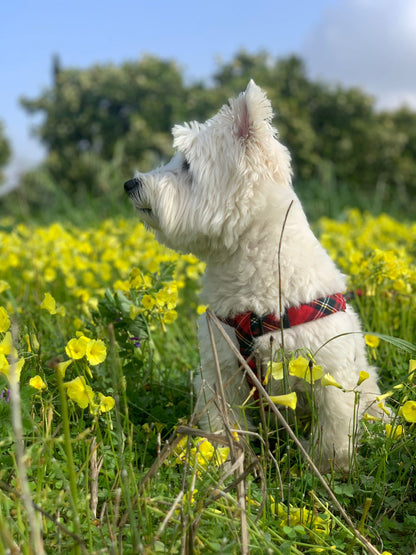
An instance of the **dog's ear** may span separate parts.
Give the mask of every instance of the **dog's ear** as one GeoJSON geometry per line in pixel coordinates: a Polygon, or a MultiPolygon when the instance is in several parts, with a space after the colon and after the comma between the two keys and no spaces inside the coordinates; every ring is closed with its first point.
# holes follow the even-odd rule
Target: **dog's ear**
{"type": "Polygon", "coordinates": [[[234,127],[235,131],[240,138],[246,141],[260,134],[266,133],[269,135],[274,133],[271,123],[273,116],[273,112],[271,104],[264,91],[251,79],[244,93],[241,93],[237,99],[230,100],[230,105],[234,118],[234,127]]]}

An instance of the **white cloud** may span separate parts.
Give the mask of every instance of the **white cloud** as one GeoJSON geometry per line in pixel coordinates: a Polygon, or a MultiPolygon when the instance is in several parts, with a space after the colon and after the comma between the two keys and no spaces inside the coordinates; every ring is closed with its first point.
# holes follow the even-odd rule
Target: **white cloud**
{"type": "Polygon", "coordinates": [[[320,21],[310,33],[304,44],[302,55],[306,62],[308,71],[311,77],[316,77],[350,86],[359,86],[376,97],[379,107],[396,107],[405,102],[416,108],[416,0],[342,0],[325,12],[320,21]]]}

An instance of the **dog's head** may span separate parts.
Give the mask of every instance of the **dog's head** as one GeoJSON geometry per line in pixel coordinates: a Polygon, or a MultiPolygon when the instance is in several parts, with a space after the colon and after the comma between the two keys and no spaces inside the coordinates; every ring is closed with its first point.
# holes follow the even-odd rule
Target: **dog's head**
{"type": "Polygon", "coordinates": [[[278,188],[291,186],[290,156],[287,149],[276,140],[276,130],[271,126],[272,114],[271,104],[265,93],[251,80],[245,91],[226,105],[212,118],[202,124],[195,122],[173,127],[174,146],[178,152],[168,164],[148,173],[137,173],[135,178],[125,183],[125,188],[144,223],[155,231],[158,240],[177,250],[193,253],[205,260],[220,253],[232,251],[241,235],[249,228],[254,218],[259,217],[274,204],[278,188]]]}

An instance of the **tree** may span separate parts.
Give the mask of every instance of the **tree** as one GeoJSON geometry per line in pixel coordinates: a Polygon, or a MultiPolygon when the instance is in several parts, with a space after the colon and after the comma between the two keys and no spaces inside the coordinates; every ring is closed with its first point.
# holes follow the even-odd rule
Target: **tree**
{"type": "Polygon", "coordinates": [[[4,134],[2,122],[0,120],[0,183],[3,182],[4,178],[2,171],[2,168],[6,165],[9,160],[11,153],[10,145],[7,139],[4,134]]]}
{"type": "Polygon", "coordinates": [[[106,189],[106,184],[97,182],[97,165],[116,162],[122,165],[127,177],[140,163],[147,170],[156,161],[167,157],[171,150],[170,127],[183,115],[185,91],[180,71],[174,62],[164,61],[151,57],[146,57],[138,62],[128,62],[120,66],[108,65],[98,65],[86,70],[69,69],[61,70],[55,61],[54,68],[54,82],[52,87],[35,100],[22,99],[23,106],[31,113],[42,113],[44,118],[36,133],[48,150],[47,166],[57,183],[69,192],[75,188],[106,189]]]}
{"type": "Polygon", "coordinates": [[[56,59],[53,68],[54,83],[36,99],[22,99],[23,106],[31,113],[41,113],[45,117],[36,132],[48,150],[48,157],[40,175],[48,175],[48,183],[55,183],[73,197],[76,191],[108,192],[112,187],[120,189],[120,183],[137,169],[145,171],[169,158],[172,153],[171,127],[175,124],[194,119],[202,121],[214,114],[223,103],[246,88],[251,77],[266,91],[276,112],[275,123],[281,140],[291,151],[296,178],[302,182],[311,180],[335,183],[338,188],[364,190],[382,189],[386,200],[400,198],[400,204],[406,204],[412,199],[416,186],[416,114],[407,109],[383,113],[376,112],[373,98],[360,90],[328,85],[308,78],[304,63],[296,55],[276,60],[265,52],[253,54],[241,50],[230,62],[218,64],[210,87],[207,82],[185,83],[180,69],[175,62],[149,56],[119,65],[97,65],[85,70],[61,68],[56,59]]]}

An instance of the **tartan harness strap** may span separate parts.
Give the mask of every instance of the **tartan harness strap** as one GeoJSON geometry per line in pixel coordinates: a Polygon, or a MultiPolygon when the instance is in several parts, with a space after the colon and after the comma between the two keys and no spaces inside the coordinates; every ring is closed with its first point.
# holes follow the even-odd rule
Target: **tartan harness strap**
{"type": "MultiPolygon", "coordinates": [[[[259,336],[273,332],[280,329],[286,329],[330,315],[340,311],[346,311],[346,302],[344,296],[339,293],[317,299],[309,303],[286,309],[281,320],[274,314],[270,314],[263,316],[259,316],[251,312],[247,312],[239,314],[232,318],[222,319],[223,322],[231,326],[235,329],[236,335],[239,345],[241,354],[246,360],[253,372],[257,373],[256,362],[253,356],[255,340],[259,336]]],[[[254,387],[251,381],[247,375],[247,377],[250,387],[254,387]]]]}

